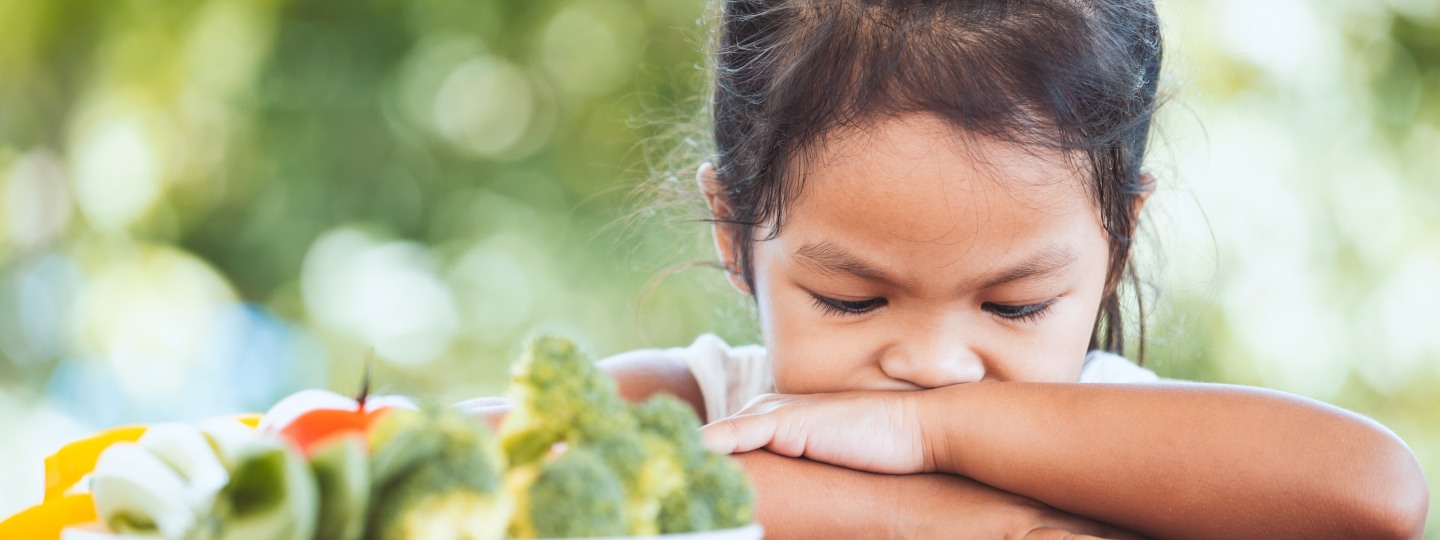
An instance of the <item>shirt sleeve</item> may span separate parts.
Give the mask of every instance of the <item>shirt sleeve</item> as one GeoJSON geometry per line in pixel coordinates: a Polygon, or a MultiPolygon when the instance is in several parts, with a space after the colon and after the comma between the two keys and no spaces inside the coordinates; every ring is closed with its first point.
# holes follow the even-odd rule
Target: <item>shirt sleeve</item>
{"type": "Polygon", "coordinates": [[[1110,352],[1095,350],[1086,355],[1085,362],[1081,372],[1079,382],[1084,383],[1152,383],[1161,381],[1157,374],[1132,362],[1124,357],[1110,352]]]}
{"type": "Polygon", "coordinates": [[[768,358],[763,348],[757,345],[731,347],[722,339],[712,334],[703,334],[688,347],[671,349],[669,352],[682,358],[696,380],[702,395],[705,407],[704,423],[709,423],[729,416],[742,408],[756,396],[774,391],[773,378],[768,358]]]}

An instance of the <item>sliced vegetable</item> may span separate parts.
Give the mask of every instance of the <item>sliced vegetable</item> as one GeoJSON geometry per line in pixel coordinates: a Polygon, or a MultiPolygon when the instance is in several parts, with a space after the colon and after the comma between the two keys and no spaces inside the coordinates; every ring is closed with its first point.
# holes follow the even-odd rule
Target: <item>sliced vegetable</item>
{"type": "Polygon", "coordinates": [[[94,470],[99,456],[110,446],[118,442],[133,442],[139,439],[146,430],[146,426],[125,426],[102,431],[94,435],[74,441],[64,446],[45,459],[46,483],[44,499],[48,500],[62,496],[79,481],[94,470]]]}
{"type": "Polygon", "coordinates": [[[216,495],[229,481],[229,473],[205,436],[198,428],[188,424],[168,423],[153,426],[140,438],[139,443],[181,476],[184,487],[184,496],[192,511],[198,515],[209,512],[216,495]]]}
{"type": "Polygon", "coordinates": [[[369,468],[364,448],[364,442],[354,437],[337,438],[320,447],[311,458],[310,464],[319,492],[319,511],[315,537],[318,540],[352,540],[360,538],[364,530],[370,495],[370,483],[369,468]]]}
{"type": "Polygon", "coordinates": [[[286,444],[269,438],[258,438],[240,452],[230,482],[220,493],[203,529],[204,537],[219,540],[271,539],[276,540],[308,540],[313,537],[318,506],[318,497],[314,479],[307,464],[297,452],[286,444]]]}
{"type": "Polygon", "coordinates": [[[226,470],[233,473],[242,454],[260,434],[253,428],[233,419],[227,418],[216,418],[201,423],[198,427],[226,470]]]}
{"type": "Polygon", "coordinates": [[[91,489],[98,517],[111,530],[118,533],[157,534],[164,538],[186,538],[196,526],[196,513],[187,500],[184,479],[173,469],[153,453],[137,443],[122,443],[113,444],[100,456],[91,479],[91,489]]]}
{"type": "Polygon", "coordinates": [[[0,538],[11,539],[46,540],[58,540],[64,528],[95,521],[97,517],[93,500],[90,494],[85,493],[54,497],[11,516],[0,523],[0,538]]]}

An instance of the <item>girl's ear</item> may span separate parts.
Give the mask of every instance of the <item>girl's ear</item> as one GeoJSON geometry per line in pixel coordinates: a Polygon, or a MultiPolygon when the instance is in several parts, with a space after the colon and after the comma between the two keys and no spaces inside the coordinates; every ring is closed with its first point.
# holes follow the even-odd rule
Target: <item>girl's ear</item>
{"type": "Polygon", "coordinates": [[[1132,222],[1137,222],[1141,211],[1148,198],[1156,191],[1157,182],[1152,173],[1148,171],[1141,171],[1138,183],[1140,191],[1134,195],[1132,203],[1131,214],[1132,222]]]}
{"type": "Polygon", "coordinates": [[[696,180],[709,208],[716,251],[723,265],[730,283],[743,294],[750,295],[750,290],[737,263],[731,227],[727,222],[731,215],[729,201],[725,196],[723,187],[713,163],[706,162],[698,166],[696,180]]]}

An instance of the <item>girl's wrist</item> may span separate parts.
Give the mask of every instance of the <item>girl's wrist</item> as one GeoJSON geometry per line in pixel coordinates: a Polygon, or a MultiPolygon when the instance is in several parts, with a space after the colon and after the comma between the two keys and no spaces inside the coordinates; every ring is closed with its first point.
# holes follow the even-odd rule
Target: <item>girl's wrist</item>
{"type": "Polygon", "coordinates": [[[921,428],[922,442],[925,450],[928,471],[966,476],[961,450],[967,447],[966,443],[975,424],[976,408],[972,406],[975,384],[961,384],[917,392],[915,408],[921,428]]]}

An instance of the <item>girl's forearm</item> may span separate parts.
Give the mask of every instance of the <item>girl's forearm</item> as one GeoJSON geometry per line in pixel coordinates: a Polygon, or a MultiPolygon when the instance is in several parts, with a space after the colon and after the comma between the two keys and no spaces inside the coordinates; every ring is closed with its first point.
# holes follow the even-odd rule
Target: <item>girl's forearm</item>
{"type": "Polygon", "coordinates": [[[884,525],[894,517],[893,493],[883,485],[886,479],[881,475],[853,471],[801,459],[783,457],[761,450],[733,456],[747,469],[756,492],[756,519],[765,529],[767,539],[827,539],[845,537],[883,538],[894,537],[884,525]]]}
{"type": "Polygon", "coordinates": [[[1263,390],[1220,385],[1174,384],[1148,386],[1012,383],[978,383],[929,391],[922,411],[936,469],[965,476],[1079,514],[1161,537],[1324,537],[1409,538],[1421,535],[1429,496],[1414,455],[1392,433],[1370,420],[1314,401],[1263,390]]]}
{"type": "Polygon", "coordinates": [[[1027,498],[998,490],[963,477],[947,474],[890,475],[864,472],[759,450],[732,456],[744,465],[755,487],[757,520],[764,526],[767,540],[856,538],[957,539],[1029,538],[1030,533],[1053,530],[1113,539],[1135,539],[1134,534],[1061,511],[1027,498]]]}

